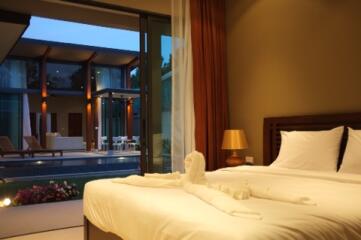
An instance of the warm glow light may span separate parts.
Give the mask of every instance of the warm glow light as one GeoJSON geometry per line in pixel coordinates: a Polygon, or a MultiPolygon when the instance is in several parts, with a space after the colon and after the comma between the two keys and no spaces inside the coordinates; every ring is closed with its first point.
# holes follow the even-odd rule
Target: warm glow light
{"type": "Polygon", "coordinates": [[[88,113],[92,112],[91,111],[91,103],[88,103],[86,106],[88,113]]]}
{"type": "Polygon", "coordinates": [[[248,148],[248,144],[246,138],[244,130],[240,129],[228,129],[224,131],[223,143],[222,144],[222,149],[227,149],[231,150],[244,149],[248,148]]]}
{"type": "Polygon", "coordinates": [[[7,207],[11,205],[11,199],[9,198],[5,198],[2,203],[4,207],[7,207]]]}
{"type": "Polygon", "coordinates": [[[47,105],[46,101],[43,101],[41,105],[42,111],[45,112],[46,112],[47,106],[47,105]]]}

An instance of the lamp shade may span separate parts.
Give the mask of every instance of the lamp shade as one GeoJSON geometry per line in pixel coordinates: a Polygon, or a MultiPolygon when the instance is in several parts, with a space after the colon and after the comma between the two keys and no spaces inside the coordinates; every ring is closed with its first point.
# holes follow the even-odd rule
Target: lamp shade
{"type": "Polygon", "coordinates": [[[248,148],[248,144],[246,138],[244,130],[234,129],[224,130],[223,142],[222,145],[222,149],[229,150],[245,149],[248,148]]]}

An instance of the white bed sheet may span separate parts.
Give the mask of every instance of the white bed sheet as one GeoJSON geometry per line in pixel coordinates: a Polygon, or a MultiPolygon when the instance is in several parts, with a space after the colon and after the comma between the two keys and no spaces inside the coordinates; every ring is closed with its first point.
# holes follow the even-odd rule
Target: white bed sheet
{"type": "Polygon", "coordinates": [[[96,226],[106,232],[111,232],[121,237],[125,240],[188,240],[239,239],[265,240],[272,239],[276,240],[289,239],[332,239],[361,239],[361,175],[333,173],[324,173],[276,168],[243,166],[241,167],[229,168],[207,173],[208,180],[212,183],[223,183],[234,187],[246,181],[252,185],[276,188],[285,192],[310,197],[318,206],[309,206],[252,198],[241,201],[245,206],[261,213],[263,219],[259,220],[230,216],[218,210],[180,189],[144,188],[114,183],[109,180],[99,180],[86,183],[84,197],[84,215],[96,226]]]}

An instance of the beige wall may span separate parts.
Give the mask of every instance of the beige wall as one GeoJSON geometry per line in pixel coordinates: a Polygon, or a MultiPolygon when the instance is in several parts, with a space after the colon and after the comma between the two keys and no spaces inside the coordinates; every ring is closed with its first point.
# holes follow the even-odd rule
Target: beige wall
{"type": "MultiPolygon", "coordinates": [[[[47,113],[57,113],[57,128],[59,133],[63,136],[68,136],[68,113],[82,113],[82,133],[85,137],[86,126],[85,111],[85,102],[84,97],[78,96],[50,96],[48,99],[48,106],[47,113]]],[[[29,97],[29,104],[30,112],[40,112],[41,99],[39,95],[31,94],[29,97]]]]}
{"type": "Polygon", "coordinates": [[[48,112],[55,113],[57,114],[57,128],[59,133],[63,136],[68,136],[68,117],[69,113],[82,113],[82,133],[85,137],[86,126],[85,117],[85,101],[84,97],[76,96],[56,96],[54,97],[48,97],[48,112]]]}
{"type": "Polygon", "coordinates": [[[230,113],[230,125],[234,128],[244,128],[248,138],[250,147],[244,154],[255,156],[257,164],[262,163],[262,130],[264,117],[332,113],[340,113],[361,111],[361,1],[355,0],[227,0],[227,34],[228,74],[230,113]]]}

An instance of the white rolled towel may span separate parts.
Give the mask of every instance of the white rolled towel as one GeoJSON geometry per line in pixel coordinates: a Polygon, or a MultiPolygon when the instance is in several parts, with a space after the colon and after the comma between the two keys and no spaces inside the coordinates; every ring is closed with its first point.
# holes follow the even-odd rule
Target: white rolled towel
{"type": "Polygon", "coordinates": [[[205,160],[203,154],[195,151],[186,156],[185,161],[185,174],[182,175],[178,172],[163,174],[145,174],[145,177],[134,175],[123,178],[117,178],[112,180],[111,182],[131,185],[141,187],[164,188],[169,188],[182,187],[187,192],[197,197],[205,202],[226,213],[233,216],[244,217],[256,219],[261,219],[260,214],[243,206],[241,202],[236,199],[245,199],[249,198],[250,192],[246,187],[241,189],[235,189],[222,185],[207,186],[207,181],[205,175],[205,160]]]}
{"type": "Polygon", "coordinates": [[[164,179],[173,180],[177,180],[181,179],[181,175],[180,172],[176,171],[176,172],[162,174],[158,173],[145,173],[144,176],[145,178],[149,178],[164,179]]]}
{"type": "Polygon", "coordinates": [[[271,187],[263,187],[250,185],[249,187],[251,191],[251,195],[252,197],[265,199],[284,202],[303,205],[317,205],[316,203],[312,201],[309,197],[305,196],[299,196],[288,192],[280,191],[271,187]]]}
{"type": "Polygon", "coordinates": [[[151,178],[147,178],[140,176],[136,175],[132,175],[125,178],[116,178],[111,181],[114,183],[118,183],[136,186],[141,187],[163,188],[170,188],[181,187],[182,183],[180,179],[179,180],[169,179],[151,178]]]}
{"type": "Polygon", "coordinates": [[[237,200],[244,200],[249,199],[251,195],[251,191],[246,185],[242,186],[240,186],[236,188],[222,184],[217,184],[217,183],[215,184],[209,184],[208,187],[221,191],[227,194],[233,198],[237,200]]]}
{"type": "Polygon", "coordinates": [[[219,210],[233,216],[250,218],[255,219],[262,219],[260,213],[254,211],[242,205],[241,201],[238,201],[221,191],[207,187],[207,186],[203,185],[187,183],[183,187],[185,191],[195,196],[205,202],[213,206],[219,210]]]}
{"type": "Polygon", "coordinates": [[[132,175],[125,178],[117,178],[112,180],[112,182],[126,184],[141,187],[167,188],[172,187],[180,187],[184,184],[190,182],[188,183],[206,184],[207,182],[205,175],[205,160],[203,154],[196,151],[194,151],[187,155],[184,161],[185,163],[185,174],[182,175],[178,172],[164,174],[154,173],[151,174],[147,173],[144,177],[136,175],[132,175]]]}

